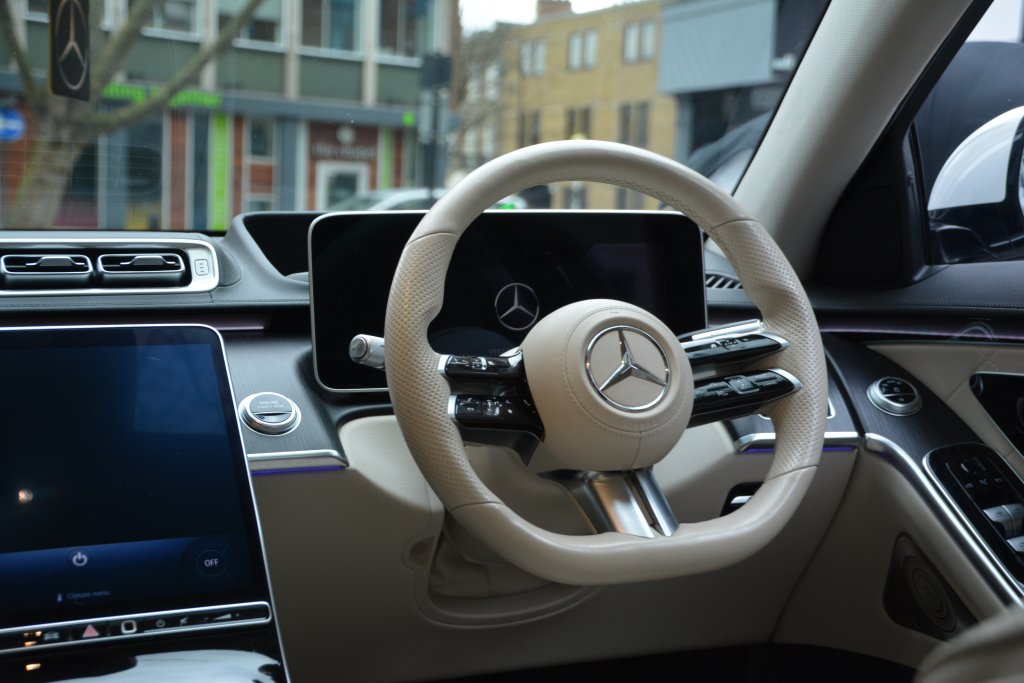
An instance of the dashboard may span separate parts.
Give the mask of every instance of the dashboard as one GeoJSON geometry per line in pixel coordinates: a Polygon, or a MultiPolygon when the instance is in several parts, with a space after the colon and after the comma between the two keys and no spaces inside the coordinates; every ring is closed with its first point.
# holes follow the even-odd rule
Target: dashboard
{"type": "MultiPolygon", "coordinates": [[[[116,233],[5,233],[1,255],[68,256],[167,254],[179,257],[187,275],[168,284],[148,275],[116,282],[49,275],[43,286],[0,283],[0,373],[26,389],[8,417],[25,429],[3,443],[0,578],[25,588],[0,610],[0,664],[3,680],[67,680],[161,667],[180,653],[221,652],[218,665],[256,673],[251,680],[332,681],[337,670],[354,680],[426,680],[534,666],[771,640],[857,649],[912,667],[933,646],[1004,606],[1024,601],[1020,552],[1024,491],[1015,470],[975,421],[969,424],[926,368],[912,365],[927,330],[885,334],[834,314],[821,318],[830,375],[828,420],[820,469],[807,502],[765,551],[722,572],[663,582],[590,588],[546,583],[493,556],[450,519],[417,472],[393,418],[380,370],[351,361],[348,344],[354,334],[379,335],[390,272],[420,213],[390,214],[257,213],[239,216],[224,238],[148,235],[146,241],[116,233]],[[83,581],[76,559],[99,573],[108,551],[117,553],[119,570],[83,581]],[[230,563],[232,571],[208,576],[197,568],[210,559],[230,563]],[[847,616],[836,628],[820,628],[837,608],[847,616]],[[187,287],[212,273],[217,283],[206,291],[187,287]],[[170,615],[191,622],[166,632],[170,615]],[[849,577],[846,591],[833,591],[837,575],[849,577]],[[60,571],[42,571],[56,554],[60,571]],[[398,646],[409,657],[387,657],[398,646]]],[[[502,383],[458,359],[494,358],[517,347],[534,314],[503,321],[521,283],[536,296],[538,315],[578,297],[619,297],[655,310],[680,338],[698,385],[696,416],[679,447],[654,471],[680,523],[715,518],[741,509],[766,478],[775,444],[770,404],[800,386],[757,378],[785,343],[762,327],[742,290],[706,289],[703,244],[692,223],[673,213],[500,212],[484,214],[454,258],[442,311],[430,332],[458,396],[487,400],[502,383]]],[[[588,533],[576,501],[517,457],[509,431],[543,438],[543,424],[498,425],[478,415],[456,415],[483,478],[530,521],[569,533],[588,533]]],[[[974,384],[1005,433],[1018,439],[1016,386],[989,373],[974,384]]]]}
{"type": "MultiPolygon", "coordinates": [[[[440,353],[495,356],[519,345],[539,318],[573,301],[597,298],[624,300],[654,313],[679,335],[706,327],[701,233],[694,223],[676,212],[638,212],[625,215],[607,212],[488,211],[475,220],[460,243],[448,269],[444,306],[429,326],[430,345],[440,353]]],[[[309,236],[314,365],[318,381],[327,389],[338,391],[381,389],[381,374],[355,364],[348,356],[347,341],[359,334],[384,335],[384,312],[393,274],[405,243],[424,213],[411,211],[382,214],[341,213],[324,215],[313,222],[309,236]]]]}

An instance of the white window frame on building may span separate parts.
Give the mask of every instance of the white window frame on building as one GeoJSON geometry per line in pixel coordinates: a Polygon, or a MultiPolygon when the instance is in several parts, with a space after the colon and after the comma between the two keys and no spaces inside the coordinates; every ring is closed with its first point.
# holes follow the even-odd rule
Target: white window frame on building
{"type": "Polygon", "coordinates": [[[630,21],[625,24],[623,32],[623,62],[629,64],[652,61],[655,55],[656,45],[657,25],[655,20],[651,19],[637,21],[630,21]]]}
{"type": "Polygon", "coordinates": [[[525,41],[520,44],[520,70],[523,76],[540,76],[545,73],[546,63],[546,41],[543,39],[533,39],[535,40],[525,41]]]}
{"type": "Polygon", "coordinates": [[[626,23],[623,30],[623,62],[629,64],[635,63],[639,60],[640,46],[640,27],[638,22],[632,21],[626,23]]]}
{"type": "Polygon", "coordinates": [[[501,98],[501,66],[495,62],[487,66],[484,72],[483,83],[483,96],[486,101],[493,102],[501,98]]]}
{"type": "Polygon", "coordinates": [[[641,61],[651,61],[655,58],[657,39],[657,21],[653,19],[648,19],[640,22],[640,46],[639,55],[641,61]]]}
{"type": "Polygon", "coordinates": [[[598,57],[598,34],[595,29],[570,32],[568,43],[568,59],[567,63],[569,71],[589,70],[595,68],[598,57]]]}
{"type": "Polygon", "coordinates": [[[576,71],[580,70],[582,66],[583,44],[582,32],[576,31],[569,34],[568,43],[567,69],[571,71],[576,71]]]}

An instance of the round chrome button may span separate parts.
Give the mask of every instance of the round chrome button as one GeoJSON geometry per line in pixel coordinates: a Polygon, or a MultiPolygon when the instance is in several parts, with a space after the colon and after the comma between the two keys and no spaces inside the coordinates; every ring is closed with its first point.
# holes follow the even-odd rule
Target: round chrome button
{"type": "Polygon", "coordinates": [[[278,435],[286,433],[292,430],[298,425],[300,418],[300,412],[295,403],[285,396],[274,392],[262,392],[245,397],[239,404],[239,415],[243,423],[252,430],[265,435],[278,435]]]}
{"type": "Polygon", "coordinates": [[[916,413],[922,406],[922,401],[916,387],[908,381],[901,378],[889,376],[879,379],[870,386],[867,392],[868,398],[875,407],[888,414],[896,416],[906,416],[916,413]]]}

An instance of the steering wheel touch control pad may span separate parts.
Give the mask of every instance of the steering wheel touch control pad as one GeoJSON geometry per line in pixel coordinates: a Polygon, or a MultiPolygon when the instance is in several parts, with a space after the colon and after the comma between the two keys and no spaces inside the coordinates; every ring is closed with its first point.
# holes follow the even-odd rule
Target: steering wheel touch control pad
{"type": "Polygon", "coordinates": [[[544,317],[527,336],[522,345],[526,375],[545,430],[545,441],[556,459],[567,469],[586,471],[620,471],[651,466],[663,458],[679,440],[688,424],[693,400],[693,380],[688,361],[674,334],[654,316],[630,304],[609,300],[589,300],[567,305],[544,317]]]}
{"type": "MultiPolygon", "coordinates": [[[[809,487],[822,446],[827,402],[827,380],[823,350],[815,317],[800,283],[779,248],[760,225],[746,216],[735,200],[706,179],[675,162],[647,151],[610,142],[566,141],[519,149],[476,169],[440,199],[411,236],[394,276],[385,324],[388,383],[397,418],[412,453],[431,487],[460,524],[500,555],[527,571],[554,582],[588,585],[658,579],[714,570],[747,558],[765,546],[788,521],[809,487]],[[450,385],[438,370],[440,359],[427,342],[427,327],[442,305],[446,272],[458,238],[474,218],[496,200],[525,187],[564,180],[582,180],[607,183],[633,189],[665,201],[697,223],[727,254],[751,299],[761,312],[767,329],[791,343],[772,357],[772,366],[791,374],[802,383],[802,389],[777,401],[771,413],[776,426],[776,450],[766,482],[748,503],[730,516],[680,526],[668,536],[642,538],[614,532],[575,536],[553,533],[533,525],[508,508],[483,484],[469,463],[458,427],[449,417],[450,385]]],[[[624,431],[623,441],[639,441],[633,467],[649,458],[656,462],[661,447],[646,448],[647,437],[685,427],[693,386],[675,398],[668,396],[650,410],[653,422],[647,425],[601,412],[592,406],[570,406],[579,415],[585,414],[607,434],[624,431]]],[[[544,422],[546,443],[555,418],[570,407],[560,405],[557,413],[542,406],[535,380],[546,373],[531,368],[529,344],[524,343],[525,372],[544,422]]],[[[581,367],[577,378],[565,377],[561,396],[586,397],[607,406],[581,367]]],[[[676,344],[664,349],[667,361],[687,370],[676,344]]],[[[613,450],[609,463],[624,463],[620,442],[610,449],[602,442],[596,451],[613,450]]],[[[579,341],[576,353],[585,354],[586,346],[606,328],[593,326],[591,337],[579,341]]],[[[633,316],[622,324],[653,331],[640,325],[633,316]]],[[[558,457],[576,458],[572,451],[558,457]]],[[[583,466],[595,466],[589,456],[583,466]]]]}

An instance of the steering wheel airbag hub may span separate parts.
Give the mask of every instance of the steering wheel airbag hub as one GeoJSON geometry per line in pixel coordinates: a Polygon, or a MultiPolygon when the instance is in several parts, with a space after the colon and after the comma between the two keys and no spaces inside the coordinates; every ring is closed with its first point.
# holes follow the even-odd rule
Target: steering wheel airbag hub
{"type": "Polygon", "coordinates": [[[693,399],[693,381],[689,363],[672,331],[653,315],[633,305],[613,300],[589,300],[566,305],[543,318],[531,331],[522,344],[524,362],[533,397],[545,429],[545,442],[564,468],[587,471],[618,471],[651,466],[667,454],[681,437],[690,418],[693,399]]]}

